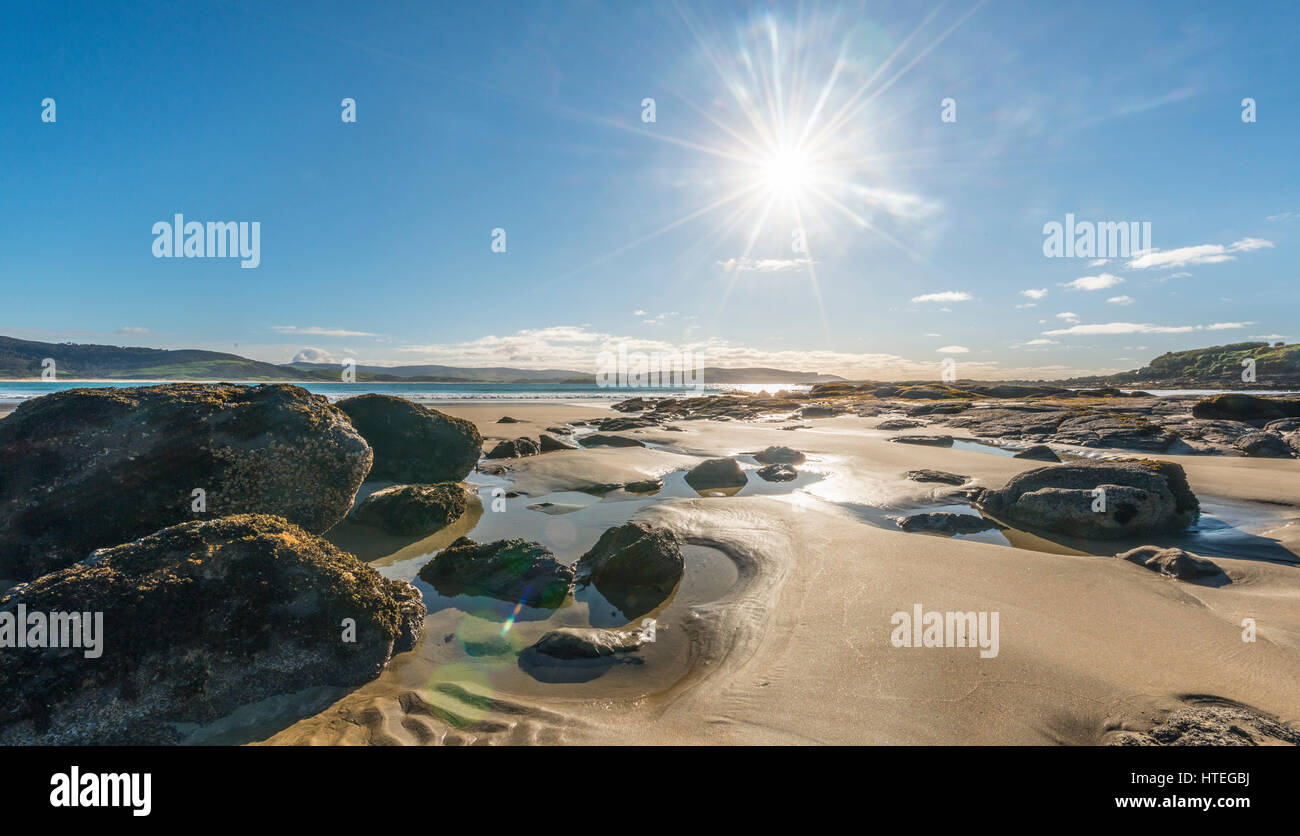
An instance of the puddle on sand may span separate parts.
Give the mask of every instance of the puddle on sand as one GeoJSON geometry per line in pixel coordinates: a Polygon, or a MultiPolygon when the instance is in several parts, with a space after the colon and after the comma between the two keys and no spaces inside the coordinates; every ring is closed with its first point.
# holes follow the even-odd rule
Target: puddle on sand
{"type": "MultiPolygon", "coordinates": [[[[480,499],[462,519],[437,534],[421,539],[395,538],[373,528],[342,522],[324,536],[330,541],[361,556],[383,576],[410,581],[420,589],[429,612],[421,641],[414,650],[395,659],[379,678],[427,694],[440,683],[467,682],[490,693],[550,699],[633,698],[664,690],[688,672],[691,658],[688,638],[680,625],[691,608],[720,599],[740,577],[734,563],[718,549],[688,544],[682,547],[686,568],[681,582],[665,601],[646,613],[623,613],[592,586],[581,587],[556,610],[540,609],[478,596],[444,596],[417,576],[420,569],[455,539],[465,535],[479,542],[518,538],[536,542],[551,550],[561,562],[572,565],[609,528],[631,520],[642,508],[669,498],[699,498],[680,471],[663,475],[663,487],[654,493],[631,493],[621,488],[600,496],[571,490],[536,496],[504,496],[512,487],[508,475],[471,474],[466,480],[480,499]],[[641,630],[646,619],[654,620],[655,639],[634,653],[620,654],[614,662],[593,667],[570,665],[536,667],[519,661],[522,652],[547,632],[562,627],[641,630]]],[[[731,495],[789,494],[823,477],[821,473],[799,467],[796,480],[773,484],[758,477],[753,457],[735,456],[745,469],[748,482],[731,495]]],[[[383,485],[366,485],[359,499],[383,485]]]]}

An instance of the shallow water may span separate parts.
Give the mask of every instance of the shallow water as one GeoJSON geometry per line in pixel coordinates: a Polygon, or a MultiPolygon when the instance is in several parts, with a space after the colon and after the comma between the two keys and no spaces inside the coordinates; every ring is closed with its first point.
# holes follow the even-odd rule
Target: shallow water
{"type": "MultiPolygon", "coordinates": [[[[518,538],[534,541],[551,550],[561,562],[572,565],[608,528],[627,522],[647,506],[670,498],[707,496],[724,502],[728,496],[788,494],[821,478],[820,472],[800,469],[797,480],[773,484],[758,478],[753,457],[735,456],[747,473],[748,483],[738,490],[697,492],[685,483],[684,470],[663,476],[664,487],[653,494],[638,494],[619,489],[602,496],[573,491],[509,498],[510,478],[480,473],[471,474],[466,481],[477,490],[479,501],[463,518],[439,533],[423,539],[398,538],[344,521],[325,535],[333,543],[357,554],[385,577],[406,580],[419,587],[429,611],[420,644],[379,677],[428,694],[437,692],[436,683],[469,681],[491,694],[553,699],[634,698],[665,689],[689,671],[692,655],[687,636],[679,625],[692,608],[721,598],[740,577],[734,563],[721,551],[706,546],[683,545],[684,579],[665,601],[645,613],[623,613],[592,586],[582,587],[556,610],[529,607],[483,597],[442,594],[418,577],[419,570],[460,535],[481,542],[518,538]],[[652,619],[655,639],[635,652],[601,665],[530,665],[522,651],[547,632],[564,626],[644,630],[652,619]]],[[[357,501],[385,485],[367,483],[357,501]]]]}

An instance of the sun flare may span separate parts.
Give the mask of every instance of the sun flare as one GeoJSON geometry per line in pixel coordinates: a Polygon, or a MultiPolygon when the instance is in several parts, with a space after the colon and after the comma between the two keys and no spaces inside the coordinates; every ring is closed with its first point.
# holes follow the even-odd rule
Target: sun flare
{"type": "Polygon", "coordinates": [[[794,195],[805,190],[811,181],[811,161],[807,153],[797,150],[783,150],[775,153],[765,160],[761,172],[762,180],[769,190],[775,193],[785,195],[794,195]]]}

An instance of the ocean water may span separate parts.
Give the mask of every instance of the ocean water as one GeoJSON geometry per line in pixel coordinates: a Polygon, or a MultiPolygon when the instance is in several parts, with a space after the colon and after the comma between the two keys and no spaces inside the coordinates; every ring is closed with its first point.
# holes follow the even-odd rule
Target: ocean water
{"type": "MultiPolygon", "coordinates": [[[[347,383],[307,382],[296,384],[313,393],[324,395],[332,401],[367,393],[387,394],[418,402],[508,401],[568,402],[587,401],[616,401],[638,396],[681,397],[737,392],[805,391],[811,387],[804,385],[782,384],[705,385],[698,387],[602,387],[595,384],[564,384],[546,383],[524,384],[464,383],[393,383],[367,382],[347,383]]],[[[170,381],[103,381],[89,382],[67,381],[0,381],[0,403],[17,403],[52,393],[75,388],[124,388],[170,381]]],[[[258,384],[266,381],[229,381],[236,383],[258,384]]]]}

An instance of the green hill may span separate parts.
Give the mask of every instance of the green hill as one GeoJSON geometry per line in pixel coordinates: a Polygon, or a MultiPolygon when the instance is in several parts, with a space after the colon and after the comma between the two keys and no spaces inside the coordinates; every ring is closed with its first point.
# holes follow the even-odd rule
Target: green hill
{"type": "Polygon", "coordinates": [[[47,343],[0,336],[0,378],[40,378],[45,357],[55,359],[58,378],[71,378],[199,380],[293,380],[311,376],[298,371],[225,353],[197,350],[176,350],[69,343],[47,343]]]}

